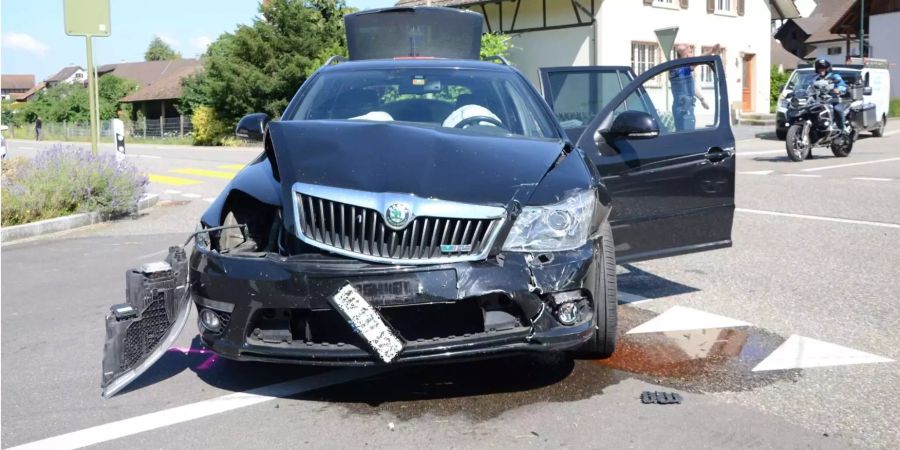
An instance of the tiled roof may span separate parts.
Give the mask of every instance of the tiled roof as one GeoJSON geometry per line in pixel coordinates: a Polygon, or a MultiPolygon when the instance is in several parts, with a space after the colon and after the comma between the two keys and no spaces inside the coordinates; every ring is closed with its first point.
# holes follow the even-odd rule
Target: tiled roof
{"type": "Polygon", "coordinates": [[[79,70],[84,70],[79,66],[69,66],[65,67],[58,72],[52,76],[46,79],[45,81],[50,82],[62,82],[70,77],[79,70]]]}
{"type": "Polygon", "coordinates": [[[35,76],[32,74],[5,74],[0,77],[0,86],[4,89],[14,89],[18,90],[23,89],[31,89],[35,84],[35,76]]]}
{"type": "MultiPolygon", "coordinates": [[[[177,99],[181,97],[182,90],[181,83],[184,78],[202,69],[200,62],[196,60],[192,60],[196,64],[184,64],[177,67],[170,67],[164,76],[144,85],[137,91],[123,98],[121,102],[133,102],[154,100],[177,99]]],[[[116,70],[111,73],[116,74],[116,70]]]]}

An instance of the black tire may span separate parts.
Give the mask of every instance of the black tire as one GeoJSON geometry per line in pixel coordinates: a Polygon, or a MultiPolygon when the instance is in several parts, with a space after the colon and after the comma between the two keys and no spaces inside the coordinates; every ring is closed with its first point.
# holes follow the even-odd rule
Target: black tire
{"type": "Polygon", "coordinates": [[[844,138],[837,142],[832,142],[831,147],[832,154],[836,157],[847,157],[852,150],[854,143],[853,136],[849,136],[844,138]],[[850,141],[848,143],[844,144],[845,139],[850,141]]]}
{"type": "Polygon", "coordinates": [[[776,128],[775,133],[777,139],[782,141],[786,140],[787,133],[787,129],[785,128],[776,128]]]}
{"type": "Polygon", "coordinates": [[[586,275],[585,287],[590,291],[594,302],[595,319],[596,327],[593,336],[576,350],[579,356],[596,359],[607,358],[613,354],[616,342],[617,320],[617,287],[615,253],[615,249],[611,229],[606,222],[601,229],[601,236],[600,251],[586,275]]]}
{"type": "Polygon", "coordinates": [[[795,162],[801,162],[809,156],[810,150],[809,146],[804,147],[799,145],[799,143],[802,138],[802,130],[803,126],[800,124],[794,124],[789,127],[786,134],[786,142],[785,140],[787,154],[790,159],[795,162]]]}
{"type": "Polygon", "coordinates": [[[883,137],[886,125],[886,118],[887,117],[883,116],[881,121],[876,129],[872,130],[872,136],[875,137],[883,137]]]}

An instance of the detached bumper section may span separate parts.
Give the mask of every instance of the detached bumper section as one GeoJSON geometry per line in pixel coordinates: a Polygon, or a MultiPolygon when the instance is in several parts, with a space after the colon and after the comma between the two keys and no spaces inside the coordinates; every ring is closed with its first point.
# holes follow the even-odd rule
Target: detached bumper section
{"type": "Polygon", "coordinates": [[[363,262],[347,258],[322,256],[284,258],[272,255],[261,257],[227,256],[196,247],[191,259],[191,296],[200,314],[200,336],[204,343],[220,355],[232,359],[331,365],[368,365],[380,363],[380,358],[331,304],[330,298],[349,283],[375,309],[404,344],[395,362],[412,362],[451,358],[476,358],[499,353],[572,349],[588,339],[594,331],[593,299],[582,283],[595,252],[591,243],[575,250],[542,255],[509,253],[484,261],[422,266],[390,266],[363,262]]]}

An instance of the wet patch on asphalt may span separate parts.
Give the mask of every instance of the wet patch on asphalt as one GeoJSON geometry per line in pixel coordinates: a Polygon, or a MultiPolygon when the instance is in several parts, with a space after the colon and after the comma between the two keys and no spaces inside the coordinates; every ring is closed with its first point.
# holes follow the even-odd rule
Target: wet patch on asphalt
{"type": "MultiPolygon", "coordinates": [[[[795,381],[802,375],[799,370],[754,373],[750,370],[784,341],[782,337],[754,327],[626,335],[626,331],[654,317],[655,313],[634,307],[619,307],[619,341],[614,356],[606,360],[574,360],[563,354],[537,354],[479,361],[404,367],[369,379],[328,388],[306,395],[305,399],[341,403],[351,414],[375,414],[387,412],[404,421],[430,414],[436,416],[464,415],[479,421],[496,417],[505,412],[535,403],[576,401],[602,394],[603,390],[624,380],[634,378],[667,388],[699,393],[745,391],[782,381],[795,381]]],[[[635,392],[636,402],[640,393],[635,392]]]]}

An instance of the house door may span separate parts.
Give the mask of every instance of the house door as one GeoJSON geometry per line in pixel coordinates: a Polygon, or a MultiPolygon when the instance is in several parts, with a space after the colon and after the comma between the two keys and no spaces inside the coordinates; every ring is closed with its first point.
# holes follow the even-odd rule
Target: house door
{"type": "Polygon", "coordinates": [[[748,54],[743,56],[742,69],[742,112],[753,112],[752,98],[752,94],[754,82],[753,76],[754,70],[754,54],[748,54]]]}

